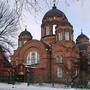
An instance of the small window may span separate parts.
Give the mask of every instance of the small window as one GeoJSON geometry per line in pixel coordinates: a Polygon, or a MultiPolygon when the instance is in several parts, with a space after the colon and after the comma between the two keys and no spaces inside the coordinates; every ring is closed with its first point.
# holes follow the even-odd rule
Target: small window
{"type": "Polygon", "coordinates": [[[61,56],[57,56],[56,59],[56,63],[58,63],[62,64],[63,62],[63,57],[61,56]]]}
{"type": "Polygon", "coordinates": [[[53,34],[55,34],[56,28],[55,30],[56,26],[57,25],[53,25],[53,34]]]}
{"type": "Polygon", "coordinates": [[[57,67],[57,76],[58,78],[62,78],[63,76],[63,72],[62,67],[57,67]]]}
{"type": "Polygon", "coordinates": [[[60,63],[63,63],[63,58],[64,57],[60,56],[60,63]]]}
{"type": "Polygon", "coordinates": [[[49,26],[46,26],[46,35],[50,35],[50,30],[49,26]]]}
{"type": "Polygon", "coordinates": [[[65,40],[69,40],[69,32],[65,32],[65,40]]]}
{"type": "Polygon", "coordinates": [[[58,33],[58,35],[59,41],[64,39],[63,38],[62,32],[60,33],[58,33]]]}
{"type": "Polygon", "coordinates": [[[22,42],[20,40],[18,43],[18,47],[21,47],[22,46],[22,42]]]}

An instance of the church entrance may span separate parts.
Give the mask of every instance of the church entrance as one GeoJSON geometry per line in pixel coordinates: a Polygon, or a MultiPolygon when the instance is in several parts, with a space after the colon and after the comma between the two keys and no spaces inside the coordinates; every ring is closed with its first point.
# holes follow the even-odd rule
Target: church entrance
{"type": "Polygon", "coordinates": [[[17,69],[16,72],[15,76],[15,80],[18,82],[24,82],[25,72],[25,68],[23,64],[19,64],[16,69],[17,69]]]}
{"type": "Polygon", "coordinates": [[[22,72],[18,72],[20,73],[17,73],[16,77],[16,81],[19,82],[24,82],[24,74],[22,72]]]}

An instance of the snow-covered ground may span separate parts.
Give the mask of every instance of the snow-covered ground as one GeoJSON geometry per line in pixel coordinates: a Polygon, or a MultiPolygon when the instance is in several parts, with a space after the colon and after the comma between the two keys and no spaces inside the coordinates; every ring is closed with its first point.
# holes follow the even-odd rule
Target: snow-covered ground
{"type": "MultiPolygon", "coordinates": [[[[50,85],[37,85],[39,84],[31,85],[27,86],[27,83],[22,83],[13,85],[11,84],[0,83],[0,90],[82,90],[83,89],[81,89],[73,88],[69,88],[71,87],[67,88],[63,87],[63,85],[59,86],[61,85],[55,85],[55,87],[53,87],[50,85]]],[[[89,90],[90,90],[90,89],[84,89],[83,90],[89,90]]]]}

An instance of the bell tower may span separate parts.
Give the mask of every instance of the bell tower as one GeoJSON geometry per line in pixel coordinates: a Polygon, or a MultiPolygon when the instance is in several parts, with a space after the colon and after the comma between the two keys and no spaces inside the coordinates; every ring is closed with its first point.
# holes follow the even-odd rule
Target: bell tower
{"type": "Polygon", "coordinates": [[[28,29],[24,28],[26,29],[22,32],[20,34],[18,38],[18,47],[22,47],[27,41],[32,40],[32,36],[30,32],[26,30],[28,29]]]}

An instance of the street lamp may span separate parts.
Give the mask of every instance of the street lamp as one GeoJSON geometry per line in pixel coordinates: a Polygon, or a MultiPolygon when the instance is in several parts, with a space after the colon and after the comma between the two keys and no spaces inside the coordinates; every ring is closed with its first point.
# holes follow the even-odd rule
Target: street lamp
{"type": "Polygon", "coordinates": [[[46,49],[48,53],[49,57],[49,66],[48,64],[49,68],[48,79],[48,81],[50,84],[51,82],[53,87],[54,85],[54,81],[52,75],[52,44],[50,44],[46,49]]]}
{"type": "Polygon", "coordinates": [[[27,65],[25,66],[27,70],[27,86],[29,86],[32,82],[33,84],[33,78],[32,71],[30,67],[30,65],[27,65]]]}
{"type": "Polygon", "coordinates": [[[48,54],[49,63],[48,64],[49,71],[48,74],[48,82],[51,83],[51,55],[52,51],[51,50],[51,46],[49,45],[45,45],[46,50],[48,54]]]}

